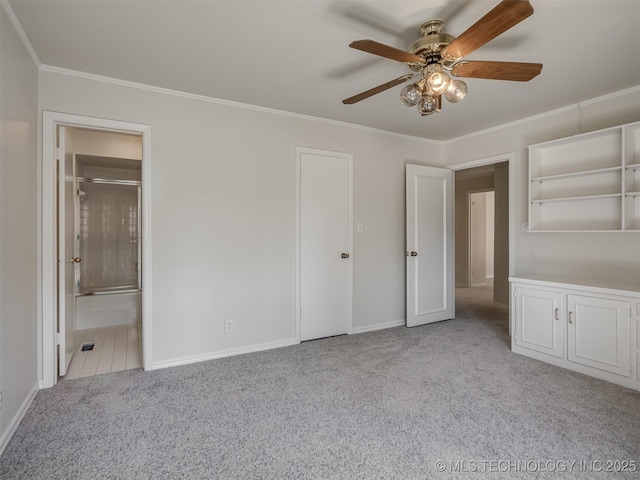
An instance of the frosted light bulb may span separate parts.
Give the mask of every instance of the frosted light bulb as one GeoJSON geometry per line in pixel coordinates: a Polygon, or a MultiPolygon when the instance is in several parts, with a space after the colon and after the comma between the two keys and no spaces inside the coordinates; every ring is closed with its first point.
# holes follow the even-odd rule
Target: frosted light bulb
{"type": "Polygon", "coordinates": [[[452,80],[449,85],[445,91],[444,95],[447,100],[452,103],[457,103],[465,97],[467,93],[467,87],[466,83],[460,80],[452,80]]]}
{"type": "Polygon", "coordinates": [[[439,71],[434,71],[427,76],[426,81],[426,86],[429,92],[430,93],[436,96],[440,95],[445,92],[450,82],[450,78],[446,73],[439,71]]]}
{"type": "Polygon", "coordinates": [[[421,101],[418,105],[418,110],[423,116],[432,114],[437,111],[438,103],[437,97],[430,95],[423,96],[421,101]]]}
{"type": "Polygon", "coordinates": [[[409,107],[417,105],[421,98],[421,95],[419,90],[414,83],[413,85],[409,85],[403,88],[401,92],[400,97],[401,101],[404,105],[409,107]]]}

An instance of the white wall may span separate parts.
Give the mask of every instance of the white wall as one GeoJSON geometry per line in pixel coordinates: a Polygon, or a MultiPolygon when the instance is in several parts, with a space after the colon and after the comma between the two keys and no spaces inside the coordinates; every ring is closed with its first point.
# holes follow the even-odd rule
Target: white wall
{"type": "Polygon", "coordinates": [[[509,175],[508,162],[504,162],[496,166],[494,173],[494,199],[495,203],[494,230],[494,303],[502,305],[509,305],[509,286],[508,282],[509,270],[509,175]]]}
{"type": "Polygon", "coordinates": [[[515,152],[515,239],[514,258],[516,275],[533,273],[570,276],[620,282],[640,283],[640,234],[627,232],[598,233],[522,233],[521,224],[527,221],[528,162],[527,145],[640,120],[640,89],[636,89],[584,103],[580,107],[568,108],[558,112],[451,141],[445,144],[445,157],[447,165],[493,156],[509,152],[515,152]],[[532,250],[540,251],[540,262],[532,263],[532,250]]]}
{"type": "Polygon", "coordinates": [[[0,388],[2,392],[2,407],[0,411],[0,453],[37,388],[37,306],[39,302],[37,287],[37,189],[36,160],[38,70],[12,25],[4,9],[0,5],[0,115],[1,119],[0,140],[0,388]]]}
{"type": "Polygon", "coordinates": [[[142,143],[140,135],[133,135],[122,133],[100,131],[75,128],[73,129],[74,147],[74,153],[79,154],[90,155],[138,160],[142,160],[142,143]]]}
{"type": "Polygon", "coordinates": [[[204,358],[220,352],[292,341],[295,336],[295,151],[296,145],[351,153],[354,157],[354,222],[364,223],[364,234],[354,233],[354,329],[364,329],[405,320],[405,216],[404,168],[407,163],[443,166],[443,145],[308,119],[174,95],[48,71],[40,71],[39,109],[150,124],[152,144],[152,262],[153,362],[156,366],[204,358]],[[235,319],[234,334],[224,334],[224,320],[235,319]]]}
{"type": "Polygon", "coordinates": [[[486,278],[494,278],[494,241],[495,219],[495,192],[485,192],[486,200],[486,207],[485,211],[486,215],[486,252],[485,256],[486,264],[486,278]]]}

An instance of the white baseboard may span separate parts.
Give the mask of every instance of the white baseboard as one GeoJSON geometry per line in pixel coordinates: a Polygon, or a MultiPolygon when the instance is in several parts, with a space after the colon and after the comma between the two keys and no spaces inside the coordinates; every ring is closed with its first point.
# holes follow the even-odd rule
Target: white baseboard
{"type": "Polygon", "coordinates": [[[373,331],[396,327],[399,326],[403,326],[407,323],[405,319],[401,319],[395,321],[387,322],[373,325],[369,325],[362,327],[353,328],[349,334],[358,334],[373,331]]]}
{"type": "Polygon", "coordinates": [[[293,339],[289,340],[255,345],[254,346],[232,349],[209,353],[156,362],[153,362],[150,370],[154,370],[171,367],[197,363],[205,361],[238,355],[291,346],[299,344],[298,340],[293,339]]]}
{"type": "Polygon", "coordinates": [[[0,456],[3,453],[32,403],[38,391],[38,386],[36,385],[31,390],[22,404],[11,421],[7,429],[0,438],[0,456]]]}

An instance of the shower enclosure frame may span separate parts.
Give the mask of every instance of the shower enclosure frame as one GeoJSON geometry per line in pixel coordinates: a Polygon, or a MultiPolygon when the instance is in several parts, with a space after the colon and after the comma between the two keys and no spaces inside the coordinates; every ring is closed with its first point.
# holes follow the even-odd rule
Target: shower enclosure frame
{"type": "MultiPolygon", "coordinates": [[[[142,247],[141,226],[142,222],[141,215],[141,200],[142,182],[135,180],[121,180],[97,178],[79,177],[75,177],[76,193],[75,199],[76,205],[75,231],[80,233],[80,207],[79,184],[86,183],[110,185],[133,186],[137,186],[137,224],[136,228],[137,234],[137,287],[133,288],[130,286],[116,287],[90,292],[82,292],[80,286],[81,276],[80,269],[76,269],[75,276],[75,292],[76,296],[102,295],[116,293],[128,293],[142,290],[142,275],[141,271],[142,247]]],[[[84,255],[81,253],[79,238],[76,233],[76,242],[75,251],[79,252],[81,259],[84,255]]]]}
{"type": "Polygon", "coordinates": [[[59,340],[57,321],[58,299],[57,291],[58,287],[57,190],[57,175],[56,171],[57,155],[56,130],[59,125],[108,132],[140,135],[142,140],[142,190],[140,198],[141,206],[139,213],[141,220],[141,228],[138,234],[143,238],[139,244],[143,255],[138,261],[142,263],[141,274],[144,285],[142,293],[142,365],[144,370],[153,369],[152,360],[152,326],[151,223],[151,167],[151,129],[150,125],[49,111],[43,111],[42,128],[42,160],[38,167],[38,175],[41,180],[41,194],[40,203],[41,223],[39,235],[41,262],[38,267],[42,302],[40,310],[41,320],[38,325],[39,365],[39,388],[50,388],[58,382],[58,364],[57,360],[59,340]]]}

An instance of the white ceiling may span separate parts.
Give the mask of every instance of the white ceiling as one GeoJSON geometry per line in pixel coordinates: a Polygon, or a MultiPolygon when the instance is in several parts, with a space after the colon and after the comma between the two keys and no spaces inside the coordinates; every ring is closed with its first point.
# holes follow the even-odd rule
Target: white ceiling
{"type": "Polygon", "coordinates": [[[444,18],[447,32],[457,36],[497,4],[498,0],[459,1],[449,0],[398,1],[343,1],[321,0],[291,1],[188,1],[13,0],[10,5],[42,64],[296,113],[326,118],[434,140],[445,140],[640,85],[640,0],[531,0],[535,14],[470,55],[467,59],[536,62],[545,64],[540,76],[527,83],[468,79],[469,94],[460,104],[445,104],[441,113],[422,118],[414,108],[403,107],[398,99],[401,85],[349,107],[340,100],[410,72],[406,65],[348,48],[352,40],[370,38],[405,50],[418,36],[418,26],[430,18],[444,18]]]}

